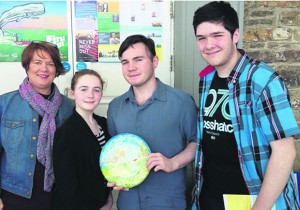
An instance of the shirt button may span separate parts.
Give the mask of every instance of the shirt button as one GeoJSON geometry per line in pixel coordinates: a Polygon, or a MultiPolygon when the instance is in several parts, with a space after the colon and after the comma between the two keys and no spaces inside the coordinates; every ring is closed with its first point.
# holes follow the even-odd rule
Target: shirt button
{"type": "Polygon", "coordinates": [[[12,127],[16,127],[16,124],[14,123],[12,123],[12,127]]]}
{"type": "Polygon", "coordinates": [[[32,140],[36,140],[36,139],[35,135],[33,138],[32,136],[32,140]]]}
{"type": "Polygon", "coordinates": [[[34,154],[30,154],[30,158],[32,159],[36,156],[34,154]]]}
{"type": "Polygon", "coordinates": [[[36,118],[32,118],[34,119],[31,121],[36,122],[37,121],[36,118]]]}
{"type": "Polygon", "coordinates": [[[32,176],[32,173],[30,172],[29,171],[28,176],[32,176]]]}
{"type": "Polygon", "coordinates": [[[236,82],[235,78],[234,80],[232,80],[233,83],[237,83],[236,82]]]}
{"type": "Polygon", "coordinates": [[[26,196],[27,194],[29,197],[30,193],[31,192],[26,192],[26,196]]]}

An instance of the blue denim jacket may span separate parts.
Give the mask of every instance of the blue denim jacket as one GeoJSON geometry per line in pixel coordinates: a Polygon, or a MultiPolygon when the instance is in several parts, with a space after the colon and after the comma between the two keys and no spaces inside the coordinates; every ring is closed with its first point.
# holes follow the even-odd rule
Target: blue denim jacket
{"type": "MultiPolygon", "coordinates": [[[[0,170],[1,188],[16,194],[27,198],[31,197],[33,185],[33,178],[36,162],[37,146],[37,142],[39,127],[39,117],[37,112],[30,107],[26,100],[22,98],[17,90],[0,96],[0,117],[1,115],[0,124],[0,139],[1,157],[0,170]]],[[[74,106],[72,101],[63,95],[62,104],[56,116],[56,127],[59,127],[71,114],[74,106]]]]}

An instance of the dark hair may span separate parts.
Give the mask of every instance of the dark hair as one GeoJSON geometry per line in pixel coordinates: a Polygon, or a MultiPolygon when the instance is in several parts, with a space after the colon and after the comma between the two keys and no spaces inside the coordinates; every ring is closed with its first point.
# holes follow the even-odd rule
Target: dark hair
{"type": "Polygon", "coordinates": [[[194,14],[193,20],[193,24],[195,35],[196,35],[197,26],[204,22],[211,22],[222,23],[225,29],[229,31],[231,33],[232,37],[237,28],[239,28],[239,24],[237,12],[234,10],[228,2],[220,1],[213,1],[197,9],[194,14]]]}
{"type": "Polygon", "coordinates": [[[155,55],[156,57],[155,45],[154,41],[150,38],[148,38],[142,35],[138,34],[134,35],[132,35],[126,38],[122,43],[119,49],[118,56],[120,60],[122,56],[122,55],[128,48],[137,43],[143,43],[146,47],[150,58],[153,59],[155,55]]]}
{"type": "MultiPolygon", "coordinates": [[[[29,65],[33,57],[34,52],[38,51],[36,50],[41,50],[46,52],[49,54],[53,61],[56,68],[56,76],[62,75],[65,74],[65,70],[63,65],[61,61],[60,53],[56,45],[45,41],[32,41],[24,50],[22,54],[22,60],[21,62],[23,67],[26,71],[27,72],[29,68],[29,65]]],[[[42,56],[40,53],[39,56],[42,56]]]]}
{"type": "Polygon", "coordinates": [[[81,70],[75,73],[71,81],[71,90],[73,90],[74,92],[74,90],[79,78],[85,75],[92,75],[97,77],[100,81],[102,87],[103,89],[104,82],[101,77],[95,70],[88,69],[84,69],[82,70],[81,70]]]}

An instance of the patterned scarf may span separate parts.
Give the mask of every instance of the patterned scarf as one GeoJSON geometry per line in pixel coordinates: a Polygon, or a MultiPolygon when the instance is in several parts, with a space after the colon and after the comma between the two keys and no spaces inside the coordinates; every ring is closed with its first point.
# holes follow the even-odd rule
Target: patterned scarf
{"type": "Polygon", "coordinates": [[[41,95],[35,91],[29,82],[28,78],[26,78],[20,86],[19,90],[21,97],[25,99],[34,110],[43,118],[39,130],[37,148],[37,158],[45,167],[44,189],[46,192],[50,192],[54,181],[54,177],[52,159],[52,153],[54,133],[56,129],[55,117],[59,109],[62,102],[62,98],[59,91],[57,87],[54,83],[54,95],[51,100],[51,101],[46,99],[41,95]]]}

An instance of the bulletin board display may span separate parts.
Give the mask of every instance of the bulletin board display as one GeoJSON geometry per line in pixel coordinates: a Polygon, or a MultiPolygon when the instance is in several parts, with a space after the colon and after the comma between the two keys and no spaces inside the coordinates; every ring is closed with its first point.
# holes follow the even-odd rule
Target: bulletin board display
{"type": "Polygon", "coordinates": [[[16,1],[0,1],[0,62],[20,62],[22,53],[25,47],[32,41],[47,41],[57,45],[61,53],[61,57],[63,61],[70,61],[70,55],[75,62],[119,62],[118,55],[118,50],[121,42],[130,35],[139,33],[151,38],[155,41],[158,56],[162,61],[162,48],[163,38],[162,34],[163,20],[163,0],[144,1],[90,0],[76,0],[72,1],[62,0],[47,0],[49,1],[34,0],[28,1],[18,0],[16,1]],[[74,53],[69,55],[70,51],[74,53]]]}
{"type": "Polygon", "coordinates": [[[163,16],[163,0],[147,1],[113,1],[93,0],[91,1],[75,1],[74,6],[74,18],[76,49],[76,61],[93,62],[119,62],[118,55],[118,51],[121,42],[129,36],[137,33],[153,39],[156,45],[156,50],[160,59],[162,59],[162,38],[163,16]]]}
{"type": "Polygon", "coordinates": [[[141,34],[153,39],[156,45],[156,52],[159,58],[159,64],[155,71],[156,77],[166,84],[173,86],[174,73],[171,69],[173,48],[173,21],[170,14],[172,6],[169,0],[147,0],[143,1],[137,0],[47,0],[12,0],[0,0],[0,69],[1,73],[0,82],[0,94],[17,89],[26,76],[26,72],[21,65],[21,55],[25,47],[32,41],[40,40],[50,42],[57,45],[61,53],[62,60],[67,73],[55,79],[55,83],[63,94],[68,95],[72,78],[75,72],[87,68],[96,70],[104,80],[106,84],[101,102],[96,113],[105,116],[108,105],[111,100],[128,90],[129,85],[123,77],[119,60],[117,55],[120,44],[129,36],[135,34],[141,34]]]}

